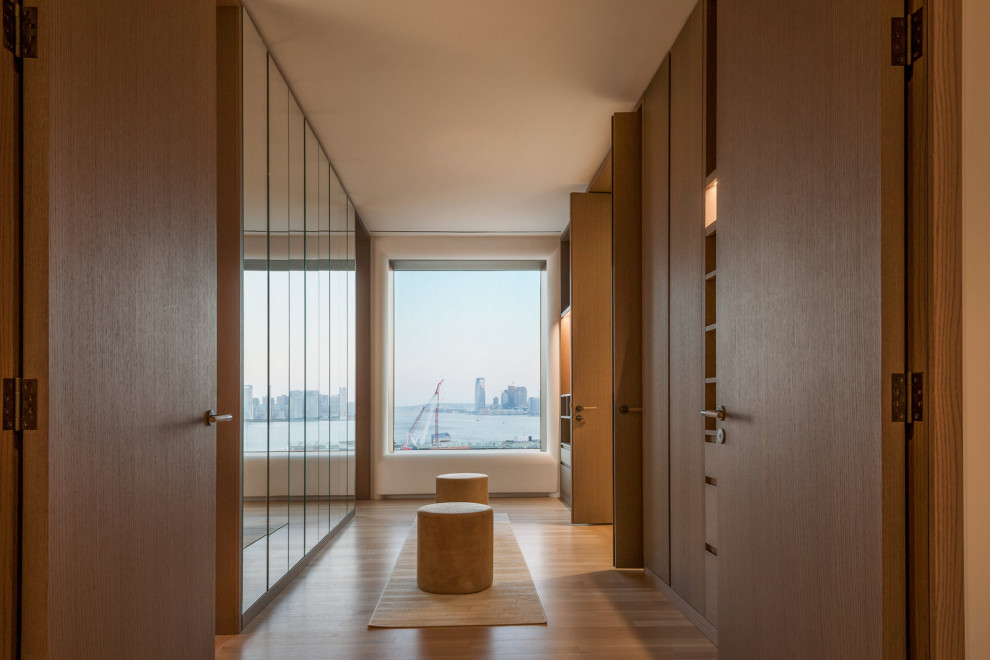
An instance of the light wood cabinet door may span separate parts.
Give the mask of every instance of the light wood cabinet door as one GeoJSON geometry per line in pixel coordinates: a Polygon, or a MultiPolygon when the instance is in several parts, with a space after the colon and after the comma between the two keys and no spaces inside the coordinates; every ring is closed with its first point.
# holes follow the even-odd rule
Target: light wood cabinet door
{"type": "Polygon", "coordinates": [[[613,511],[612,468],[612,418],[611,235],[611,193],[573,193],[571,197],[571,304],[572,454],[573,462],[572,523],[611,523],[613,511]]]}

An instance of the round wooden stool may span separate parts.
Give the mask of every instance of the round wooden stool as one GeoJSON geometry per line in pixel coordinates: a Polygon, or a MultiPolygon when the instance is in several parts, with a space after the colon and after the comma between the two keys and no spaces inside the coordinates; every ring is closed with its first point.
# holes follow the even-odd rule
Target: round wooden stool
{"type": "Polygon", "coordinates": [[[436,476],[436,502],[440,503],[447,502],[472,502],[485,505],[489,504],[488,475],[476,473],[452,473],[436,476]]]}
{"type": "Polygon", "coordinates": [[[463,594],[479,592],[491,586],[493,579],[493,511],[490,506],[465,502],[449,502],[426,505],[417,510],[417,584],[421,590],[439,594],[463,594]]]}

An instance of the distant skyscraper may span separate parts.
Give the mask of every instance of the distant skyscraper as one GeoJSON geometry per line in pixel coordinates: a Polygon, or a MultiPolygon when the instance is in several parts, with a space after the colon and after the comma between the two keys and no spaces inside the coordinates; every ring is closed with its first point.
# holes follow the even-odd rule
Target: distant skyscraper
{"type": "Polygon", "coordinates": [[[318,391],[314,390],[307,390],[305,397],[305,414],[307,419],[314,420],[319,419],[319,403],[320,397],[318,391]]]}
{"type": "Polygon", "coordinates": [[[509,390],[503,390],[501,397],[501,409],[507,409],[513,407],[513,397],[509,390]]]}
{"type": "Polygon", "coordinates": [[[302,391],[298,390],[291,390],[289,396],[289,419],[303,419],[304,413],[304,395],[302,391]]]}
{"type": "Polygon", "coordinates": [[[494,409],[498,409],[500,404],[499,397],[493,397],[492,402],[492,406],[490,406],[494,409]]]}
{"type": "Polygon", "coordinates": [[[528,411],[529,415],[534,416],[540,416],[540,399],[536,397],[530,397],[528,411]]]}
{"type": "Polygon", "coordinates": [[[338,417],[341,419],[346,419],[348,415],[348,391],[346,387],[340,387],[338,395],[340,416],[338,417]]]}
{"type": "Polygon", "coordinates": [[[514,401],[513,403],[513,407],[521,409],[526,409],[528,404],[527,388],[523,387],[515,387],[513,394],[514,401]]]}
{"type": "Polygon", "coordinates": [[[485,378],[476,378],[475,389],[475,412],[481,412],[486,406],[485,378]]]}
{"type": "Polygon", "coordinates": [[[249,420],[254,418],[253,391],[253,385],[245,385],[243,389],[242,418],[243,419],[249,420]]]}

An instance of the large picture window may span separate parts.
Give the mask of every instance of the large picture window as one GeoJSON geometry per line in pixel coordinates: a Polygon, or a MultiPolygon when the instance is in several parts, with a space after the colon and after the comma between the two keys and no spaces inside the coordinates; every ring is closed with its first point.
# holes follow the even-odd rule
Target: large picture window
{"type": "Polygon", "coordinates": [[[393,348],[392,451],[542,449],[542,402],[543,362],[541,353],[542,299],[544,262],[445,262],[391,261],[393,301],[393,348]]]}

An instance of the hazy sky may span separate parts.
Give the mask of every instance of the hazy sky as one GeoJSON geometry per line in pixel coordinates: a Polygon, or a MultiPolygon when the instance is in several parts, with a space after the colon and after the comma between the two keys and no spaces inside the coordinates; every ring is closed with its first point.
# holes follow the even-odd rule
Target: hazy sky
{"type": "MultiPolygon", "coordinates": [[[[270,378],[272,396],[286,395],[291,390],[317,390],[324,394],[335,394],[355,378],[355,359],[347,350],[347,308],[352,324],[355,317],[354,293],[349,291],[348,274],[353,287],[354,273],[322,270],[305,273],[278,271],[244,271],[243,377],[245,385],[253,385],[255,397],[264,397],[266,384],[270,378]]],[[[353,402],[355,393],[350,391],[347,398],[353,402]]]]}
{"type": "Polygon", "coordinates": [[[440,401],[452,403],[474,402],[475,378],[484,377],[486,382],[486,398],[489,403],[510,384],[527,387],[529,397],[540,397],[540,327],[541,271],[394,271],[394,389],[396,406],[423,405],[430,399],[439,380],[444,379],[440,401]]]}

